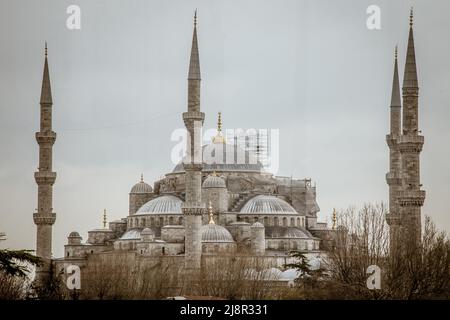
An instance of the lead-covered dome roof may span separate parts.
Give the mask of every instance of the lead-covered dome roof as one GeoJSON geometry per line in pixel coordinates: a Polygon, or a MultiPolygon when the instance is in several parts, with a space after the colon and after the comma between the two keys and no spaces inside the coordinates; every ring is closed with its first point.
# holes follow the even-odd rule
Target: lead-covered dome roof
{"type": "Polygon", "coordinates": [[[153,191],[152,187],[148,184],[143,181],[143,177],[141,175],[141,181],[134,185],[131,190],[130,193],[133,194],[148,193],[152,193],[153,191]]]}
{"type": "MultiPolygon", "coordinates": [[[[203,153],[203,172],[225,171],[258,172],[264,172],[263,166],[252,152],[246,151],[239,147],[231,144],[221,143],[211,143],[205,145],[202,147],[203,153]]],[[[172,171],[174,173],[180,173],[184,172],[183,162],[179,162],[172,171]]]]}
{"type": "Polygon", "coordinates": [[[246,214],[298,214],[294,208],[290,204],[283,200],[277,197],[269,195],[257,195],[249,200],[242,208],[239,213],[246,214]]]}
{"type": "Polygon", "coordinates": [[[164,195],[151,200],[143,205],[136,213],[137,215],[142,214],[182,214],[181,206],[182,204],[182,200],[176,196],[170,195],[164,195]]]}
{"type": "Polygon", "coordinates": [[[224,179],[218,176],[214,175],[209,175],[205,180],[202,185],[203,188],[226,188],[226,185],[224,179]]]}
{"type": "Polygon", "coordinates": [[[234,242],[233,238],[229,231],[225,228],[219,225],[213,224],[215,223],[211,223],[209,224],[203,225],[201,228],[202,242],[234,242]]]}

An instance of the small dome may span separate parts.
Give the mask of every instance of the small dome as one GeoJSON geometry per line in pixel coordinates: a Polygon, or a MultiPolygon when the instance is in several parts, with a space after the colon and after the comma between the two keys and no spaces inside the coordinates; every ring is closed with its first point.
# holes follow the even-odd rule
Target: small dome
{"type": "Polygon", "coordinates": [[[202,185],[203,188],[226,188],[226,185],[224,179],[218,176],[213,175],[209,175],[205,180],[202,185]]]}
{"type": "Polygon", "coordinates": [[[259,222],[256,222],[252,225],[250,226],[253,228],[265,228],[263,224],[259,222]]]}
{"type": "Polygon", "coordinates": [[[151,200],[143,205],[136,213],[137,215],[142,214],[182,214],[181,206],[182,204],[182,200],[175,196],[171,195],[164,195],[151,200]]]}
{"type": "Polygon", "coordinates": [[[146,228],[142,230],[140,234],[142,235],[140,236],[149,235],[154,235],[154,233],[150,228],[146,228]]]}
{"type": "Polygon", "coordinates": [[[148,193],[152,193],[153,191],[152,187],[148,184],[143,181],[143,176],[141,176],[141,181],[134,185],[131,190],[130,193],[135,194],[148,193]]]}
{"type": "Polygon", "coordinates": [[[201,228],[202,242],[234,242],[233,238],[229,231],[225,228],[221,226],[211,223],[209,224],[203,225],[201,228]]]}
{"type": "Polygon", "coordinates": [[[78,232],[74,231],[70,233],[68,237],[73,238],[79,238],[81,237],[78,232]]]}
{"type": "Polygon", "coordinates": [[[285,201],[277,197],[268,195],[257,195],[249,200],[241,209],[240,213],[249,214],[298,214],[292,206],[285,201]]]}

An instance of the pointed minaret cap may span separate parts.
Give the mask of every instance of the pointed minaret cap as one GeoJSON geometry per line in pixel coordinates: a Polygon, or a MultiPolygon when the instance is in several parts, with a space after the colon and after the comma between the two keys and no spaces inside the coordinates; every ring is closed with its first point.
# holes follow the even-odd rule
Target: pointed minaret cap
{"type": "Polygon", "coordinates": [[[194,28],[192,42],[190,61],[189,67],[188,80],[200,80],[201,78],[200,72],[199,53],[198,51],[197,32],[196,28],[197,24],[197,10],[195,10],[194,19],[194,28]]]}
{"type": "Polygon", "coordinates": [[[401,103],[400,92],[399,84],[398,65],[398,58],[397,60],[398,53],[398,49],[396,45],[395,52],[395,56],[394,71],[392,88],[391,103],[391,107],[401,107],[401,103]]]}
{"type": "Polygon", "coordinates": [[[404,72],[403,87],[406,88],[418,88],[418,81],[416,63],[415,52],[413,32],[413,8],[411,8],[410,15],[410,26],[408,44],[407,51],[405,68],[404,72]]]}
{"type": "Polygon", "coordinates": [[[45,42],[45,58],[43,76],[41,94],[40,103],[43,104],[52,104],[52,99],[51,88],[49,72],[48,68],[48,64],[47,53],[48,55],[47,46],[47,42],[45,42]]]}

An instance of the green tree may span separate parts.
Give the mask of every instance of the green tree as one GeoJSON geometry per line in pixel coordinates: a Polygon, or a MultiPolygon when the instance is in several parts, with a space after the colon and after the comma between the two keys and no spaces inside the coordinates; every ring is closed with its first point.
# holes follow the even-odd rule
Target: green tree
{"type": "Polygon", "coordinates": [[[29,265],[39,266],[41,263],[41,259],[35,255],[31,254],[32,250],[11,250],[5,249],[0,251],[0,270],[7,275],[20,277],[25,278],[29,272],[29,265]]]}

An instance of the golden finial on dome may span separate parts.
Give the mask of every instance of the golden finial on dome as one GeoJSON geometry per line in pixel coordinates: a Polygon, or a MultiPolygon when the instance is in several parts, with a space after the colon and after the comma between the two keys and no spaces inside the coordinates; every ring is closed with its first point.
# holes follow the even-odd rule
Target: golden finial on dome
{"type": "Polygon", "coordinates": [[[103,216],[103,228],[106,229],[107,219],[106,213],[106,209],[104,209],[103,216]]]}
{"type": "Polygon", "coordinates": [[[197,9],[195,9],[194,16],[194,27],[196,27],[197,23],[197,9]]]}
{"type": "Polygon", "coordinates": [[[414,17],[413,7],[411,7],[410,12],[410,27],[414,26],[413,25],[413,21],[414,17]]]}
{"type": "Polygon", "coordinates": [[[212,205],[210,200],[209,203],[208,209],[210,220],[209,219],[209,224],[215,224],[215,222],[213,216],[213,210],[212,205]]]}
{"type": "Polygon", "coordinates": [[[47,41],[45,41],[45,57],[49,56],[48,55],[47,41]]]}
{"type": "Polygon", "coordinates": [[[144,182],[143,175],[141,172],[141,178],[140,182],[143,183],[144,182]]]}
{"type": "Polygon", "coordinates": [[[337,216],[335,208],[333,208],[333,212],[332,219],[333,223],[332,228],[334,231],[336,228],[337,216]]]}
{"type": "Polygon", "coordinates": [[[395,59],[399,58],[398,57],[398,45],[396,45],[395,50],[395,59]]]}
{"type": "Polygon", "coordinates": [[[222,123],[221,112],[218,112],[217,130],[217,134],[214,138],[213,136],[212,142],[218,144],[225,144],[226,142],[225,138],[224,137],[222,134],[222,123]]]}

